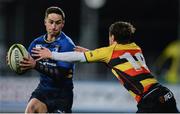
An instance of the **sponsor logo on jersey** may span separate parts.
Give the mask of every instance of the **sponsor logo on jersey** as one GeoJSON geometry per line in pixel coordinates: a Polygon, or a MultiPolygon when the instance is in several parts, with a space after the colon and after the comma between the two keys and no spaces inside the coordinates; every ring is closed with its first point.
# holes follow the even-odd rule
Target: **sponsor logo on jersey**
{"type": "Polygon", "coordinates": [[[41,48],[44,47],[40,44],[36,44],[35,48],[41,48]]]}
{"type": "Polygon", "coordinates": [[[53,51],[58,52],[58,51],[60,47],[59,45],[56,45],[54,49],[53,50],[53,51]]]}

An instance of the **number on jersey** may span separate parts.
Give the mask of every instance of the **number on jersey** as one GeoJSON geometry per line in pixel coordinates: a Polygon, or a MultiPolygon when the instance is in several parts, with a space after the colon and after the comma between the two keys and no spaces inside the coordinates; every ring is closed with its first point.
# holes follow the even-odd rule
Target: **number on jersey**
{"type": "Polygon", "coordinates": [[[136,71],[142,70],[142,66],[143,67],[147,70],[149,71],[148,67],[147,66],[143,55],[141,55],[143,54],[139,52],[135,54],[135,58],[128,52],[127,52],[122,55],[118,57],[121,59],[126,59],[133,67],[136,71]],[[139,61],[136,61],[137,59],[139,61]],[[136,60],[135,59],[136,57],[136,60]]]}

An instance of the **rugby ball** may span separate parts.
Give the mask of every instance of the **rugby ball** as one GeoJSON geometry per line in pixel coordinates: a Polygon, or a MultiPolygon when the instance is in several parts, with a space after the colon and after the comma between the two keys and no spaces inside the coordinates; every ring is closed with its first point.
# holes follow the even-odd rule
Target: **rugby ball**
{"type": "Polygon", "coordinates": [[[23,60],[23,57],[28,57],[28,53],[25,47],[21,44],[14,44],[9,48],[7,57],[8,61],[8,65],[12,70],[18,74],[20,74],[24,73],[20,68],[19,64],[21,63],[19,62],[23,60]]]}

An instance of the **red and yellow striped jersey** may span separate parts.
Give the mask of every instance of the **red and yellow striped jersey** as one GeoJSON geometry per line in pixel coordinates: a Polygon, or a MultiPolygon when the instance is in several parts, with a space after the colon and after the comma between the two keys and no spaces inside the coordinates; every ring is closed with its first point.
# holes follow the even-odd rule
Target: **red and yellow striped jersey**
{"type": "Polygon", "coordinates": [[[86,55],[87,62],[102,62],[106,63],[109,68],[111,68],[111,69],[113,73],[123,85],[130,93],[135,98],[138,103],[143,93],[147,92],[150,87],[154,84],[158,82],[157,81],[151,74],[150,71],[146,65],[146,63],[142,53],[141,48],[134,43],[129,43],[131,44],[124,44],[126,45],[120,44],[114,44],[110,46],[97,49],[90,51],[85,52],[85,57],[86,55]]]}

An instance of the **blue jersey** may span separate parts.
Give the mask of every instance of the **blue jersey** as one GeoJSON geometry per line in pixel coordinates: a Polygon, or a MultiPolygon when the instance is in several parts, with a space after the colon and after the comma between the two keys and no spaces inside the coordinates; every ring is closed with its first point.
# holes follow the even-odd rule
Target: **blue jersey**
{"type": "MultiPolygon", "coordinates": [[[[39,73],[40,71],[40,82],[39,86],[43,88],[50,89],[55,88],[60,89],[65,87],[66,88],[73,88],[72,77],[73,77],[74,67],[75,67],[73,63],[64,62],[60,61],[57,61],[49,59],[44,59],[37,62],[36,63],[36,69],[39,73]]],[[[34,40],[30,45],[28,50],[30,54],[32,54],[31,50],[35,47],[35,48],[44,47],[48,48],[51,51],[62,52],[73,51],[73,49],[75,46],[73,42],[69,37],[64,34],[66,33],[61,32],[61,33],[56,39],[54,42],[49,42],[46,40],[47,36],[47,34],[39,37],[34,40]]]]}

